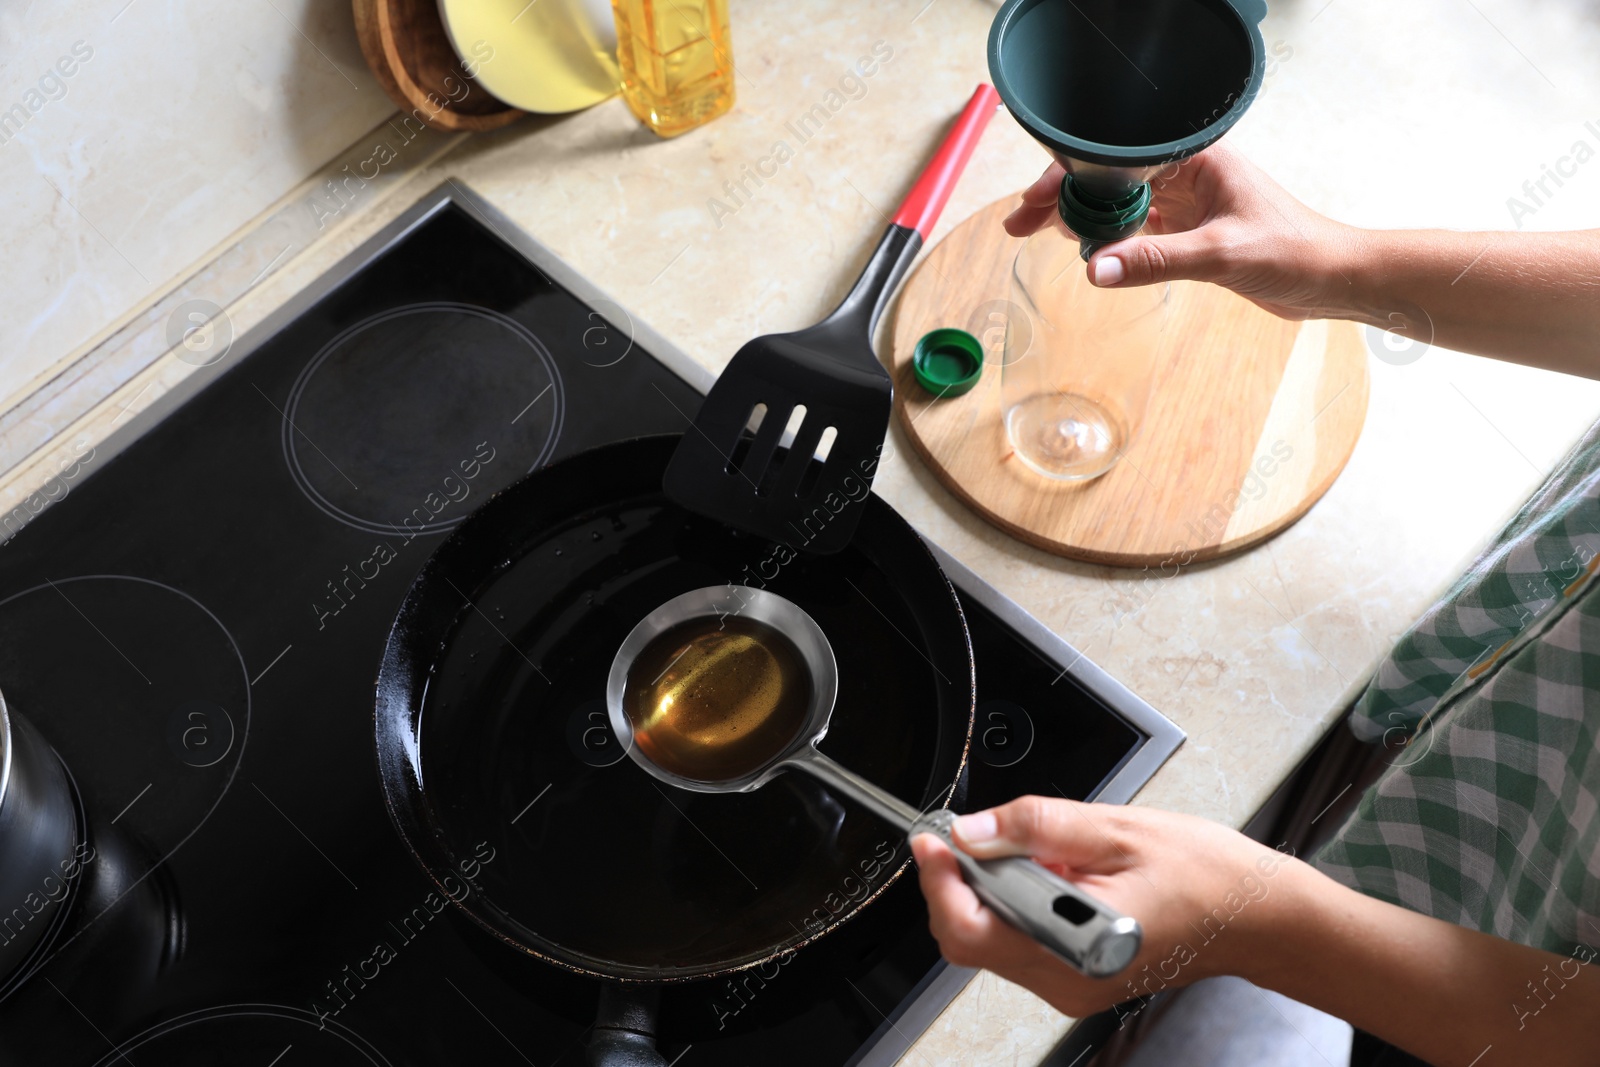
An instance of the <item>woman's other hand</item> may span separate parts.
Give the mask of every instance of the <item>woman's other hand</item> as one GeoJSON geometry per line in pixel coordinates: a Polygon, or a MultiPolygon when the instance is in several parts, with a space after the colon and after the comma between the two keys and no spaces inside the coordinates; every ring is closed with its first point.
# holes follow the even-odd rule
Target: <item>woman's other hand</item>
{"type": "MultiPolygon", "coordinates": [[[[1102,287],[1136,286],[1186,279],[1215,283],[1231,289],[1284,318],[1339,317],[1346,312],[1337,298],[1348,283],[1337,265],[1353,239],[1354,231],[1309,209],[1227,144],[1220,142],[1200,154],[1172,165],[1151,181],[1155,192],[1146,229],[1140,235],[1106,246],[1095,253],[1088,265],[1089,280],[1102,287]]],[[[1022,196],[1022,203],[1004,222],[1012,236],[1025,236],[1049,224],[1055,216],[1057,193],[1065,171],[1054,163],[1022,196]]]]}

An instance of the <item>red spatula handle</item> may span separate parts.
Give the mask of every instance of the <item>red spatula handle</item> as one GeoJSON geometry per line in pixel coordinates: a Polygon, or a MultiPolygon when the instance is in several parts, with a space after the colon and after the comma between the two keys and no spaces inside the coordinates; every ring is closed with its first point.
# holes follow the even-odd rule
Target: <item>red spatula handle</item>
{"type": "Polygon", "coordinates": [[[915,230],[926,240],[937,221],[957,181],[1000,102],[998,94],[992,86],[981,83],[977,88],[938,151],[908,194],[894,218],[893,223],[915,230]]]}
{"type": "MultiPolygon", "coordinates": [[[[899,280],[904,276],[939,216],[987,124],[998,107],[999,96],[990,85],[979,85],[935,156],[920,175],[848,296],[819,327],[844,329],[871,340],[882,311],[899,280]]],[[[876,359],[867,352],[873,371],[883,373],[876,359]]]]}

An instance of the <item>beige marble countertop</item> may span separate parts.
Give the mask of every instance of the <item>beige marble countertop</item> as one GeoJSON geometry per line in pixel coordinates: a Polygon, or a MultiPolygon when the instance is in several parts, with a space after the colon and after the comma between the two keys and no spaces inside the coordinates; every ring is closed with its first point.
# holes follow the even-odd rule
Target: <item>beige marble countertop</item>
{"type": "MultiPolygon", "coordinates": [[[[854,279],[899,199],[985,70],[984,39],[996,5],[986,0],[773,4],[734,3],[739,103],[729,116],[670,143],[643,132],[617,100],[567,118],[529,119],[490,136],[427,138],[329,217],[325,182],[393,132],[381,125],[255,221],[205,267],[225,309],[216,326],[237,338],[442,180],[463,182],[710,370],[719,370],[746,338],[814,322],[854,279]],[[874,47],[891,52],[872,77],[844,85],[843,105],[802,145],[785,124],[820,101],[874,47]],[[786,140],[795,156],[735,200],[727,189],[786,140]]],[[[915,525],[1179,724],[1190,739],[1135,801],[1242,825],[1350,701],[1392,641],[1424,609],[1600,410],[1600,385],[1436,350],[1405,367],[1372,360],[1372,397],[1364,435],[1341,479],[1301,522],[1253,552],[1163,578],[1068,562],[1023,546],[970,514],[914,459],[897,429],[875,488],[915,525]]],[[[1417,0],[1400,10],[1378,0],[1282,1],[1263,26],[1274,62],[1262,97],[1229,138],[1316,208],[1365,225],[1511,226],[1506,200],[1580,138],[1600,145],[1600,79],[1600,17],[1578,0],[1526,6],[1417,0]],[[1496,150],[1480,153],[1475,139],[1491,129],[1496,150]]],[[[24,507],[73,446],[102,439],[199,368],[169,353],[132,374],[111,369],[85,376],[57,406],[43,447],[20,448],[0,490],[0,509],[24,507]]],[[[942,1065],[1038,1063],[1070,1024],[1028,993],[986,975],[973,982],[904,1061],[942,1065]]],[[[935,235],[1031,179],[1045,160],[1003,113],[986,134],[935,235]]],[[[1525,221],[1529,229],[1600,225],[1600,163],[1592,164],[1525,221]]]]}

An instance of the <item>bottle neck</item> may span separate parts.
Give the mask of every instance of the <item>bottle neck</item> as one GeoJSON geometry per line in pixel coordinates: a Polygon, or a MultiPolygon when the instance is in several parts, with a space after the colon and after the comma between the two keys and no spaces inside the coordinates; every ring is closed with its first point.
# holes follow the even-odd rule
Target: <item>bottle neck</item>
{"type": "Polygon", "coordinates": [[[1149,182],[1140,183],[1120,197],[1110,199],[1089,193],[1070,174],[1063,177],[1058,195],[1057,212],[1062,221],[1080,240],[1080,256],[1086,262],[1099,247],[1133,236],[1145,225],[1153,195],[1149,182]]]}

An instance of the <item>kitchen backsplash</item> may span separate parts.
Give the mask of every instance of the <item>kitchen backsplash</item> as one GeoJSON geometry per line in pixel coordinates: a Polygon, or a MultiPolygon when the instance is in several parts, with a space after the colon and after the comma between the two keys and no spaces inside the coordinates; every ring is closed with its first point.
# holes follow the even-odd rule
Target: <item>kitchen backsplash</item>
{"type": "MultiPolygon", "coordinates": [[[[91,0],[74,3],[7,5],[0,9],[0,191],[10,223],[0,235],[4,285],[0,285],[0,422],[32,425],[22,438],[48,437],[61,422],[38,404],[18,406],[52,384],[83,371],[83,354],[131,332],[148,332],[157,344],[166,325],[133,314],[204,267],[249,224],[392,115],[395,109],[368,71],[358,48],[348,0],[252,0],[248,3],[196,4],[170,0],[91,0]]],[[[16,439],[22,454],[41,441],[16,439]]],[[[19,459],[9,446],[0,469],[19,459]]],[[[324,214],[340,210],[336,197],[324,204],[324,214]]],[[[270,252],[252,271],[272,268],[270,252]]]]}

